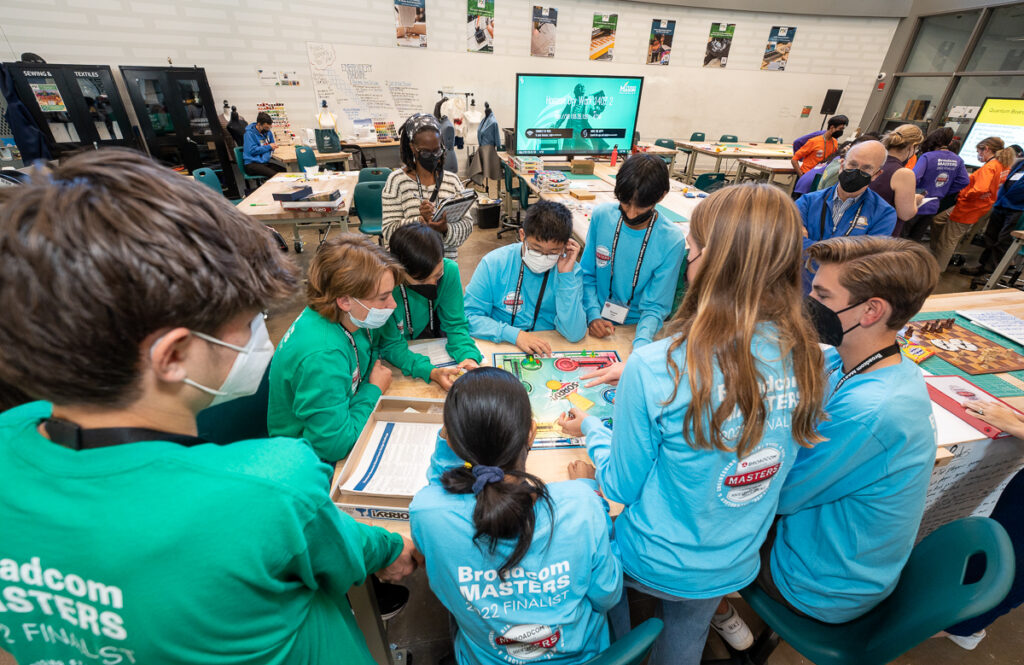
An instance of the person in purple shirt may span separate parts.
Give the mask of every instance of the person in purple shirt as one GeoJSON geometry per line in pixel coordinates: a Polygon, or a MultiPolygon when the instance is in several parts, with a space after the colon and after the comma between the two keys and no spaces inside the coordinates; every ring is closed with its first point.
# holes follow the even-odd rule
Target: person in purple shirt
{"type": "Polygon", "coordinates": [[[913,169],[916,179],[917,191],[924,194],[925,198],[935,198],[920,205],[916,216],[907,221],[903,229],[903,236],[920,242],[925,231],[931,227],[931,221],[939,211],[943,199],[950,201],[950,206],[955,202],[955,195],[969,183],[969,177],[962,159],[948,148],[954,136],[952,128],[942,127],[928,134],[921,144],[919,157],[913,169]]]}

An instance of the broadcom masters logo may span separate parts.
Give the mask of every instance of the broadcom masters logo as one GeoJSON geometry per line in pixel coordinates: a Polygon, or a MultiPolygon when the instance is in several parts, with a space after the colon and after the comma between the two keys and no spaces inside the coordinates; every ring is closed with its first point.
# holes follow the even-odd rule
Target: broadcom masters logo
{"type": "Polygon", "coordinates": [[[774,477],[780,469],[783,461],[784,453],[781,448],[769,445],[758,450],[741,460],[734,460],[721,472],[718,485],[718,496],[722,502],[731,507],[739,507],[757,501],[765,495],[769,489],[774,477]]]}
{"type": "Polygon", "coordinates": [[[540,624],[524,624],[506,627],[500,635],[494,632],[490,635],[493,646],[506,652],[505,659],[514,662],[535,660],[545,656],[553,651],[561,638],[561,631],[559,627],[553,627],[540,624]]]}
{"type": "Polygon", "coordinates": [[[635,94],[637,91],[637,86],[633,85],[628,82],[624,82],[619,89],[619,94],[635,94]]]}

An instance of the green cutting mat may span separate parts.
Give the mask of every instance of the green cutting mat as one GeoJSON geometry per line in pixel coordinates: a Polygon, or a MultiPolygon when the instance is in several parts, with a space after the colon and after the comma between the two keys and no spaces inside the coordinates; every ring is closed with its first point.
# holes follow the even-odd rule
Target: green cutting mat
{"type": "Polygon", "coordinates": [[[573,180],[600,180],[599,176],[591,174],[574,174],[570,172],[564,172],[568,179],[573,180]]]}
{"type": "MultiPolygon", "coordinates": [[[[959,369],[950,363],[936,356],[933,356],[920,363],[921,367],[936,375],[955,375],[960,376],[997,397],[1012,397],[1024,395],[1024,391],[993,374],[971,375],[959,369]]],[[[952,311],[942,312],[931,312],[920,314],[911,320],[916,321],[955,318],[957,324],[983,337],[1024,356],[1024,347],[978,325],[952,311]]],[[[1013,377],[1024,381],[1024,370],[1008,372],[1013,377]]]]}

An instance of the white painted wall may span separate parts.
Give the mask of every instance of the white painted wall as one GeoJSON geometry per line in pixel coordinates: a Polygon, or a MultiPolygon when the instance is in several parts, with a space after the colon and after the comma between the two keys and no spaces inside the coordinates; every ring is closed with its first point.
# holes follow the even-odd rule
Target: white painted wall
{"type": "Polygon", "coordinates": [[[496,0],[496,42],[494,55],[465,53],[465,0],[427,0],[429,45],[426,51],[394,47],[393,1],[389,0],[4,0],[0,16],[0,58],[14,61],[24,50],[38,53],[51,63],[136,65],[197,65],[206,68],[218,109],[222,99],[229,99],[251,121],[258,101],[284,101],[295,127],[311,126],[315,107],[305,42],[330,42],[346,48],[392,73],[419,70],[425,62],[444,63],[422,87],[432,95],[424,98],[425,112],[432,108],[436,83],[462,89],[471,80],[479,101],[491,100],[502,126],[513,125],[512,88],[517,70],[645,75],[659,84],[645,89],[639,129],[645,139],[705,130],[709,137],[729,132],[751,141],[780,133],[788,140],[821,124],[817,112],[825,88],[846,82],[840,109],[857,126],[897,24],[895,18],[852,18],[717,10],[606,0],[554,0],[544,4],[560,9],[555,59],[529,58],[531,0],[496,0]],[[613,64],[586,60],[593,12],[618,12],[619,26],[613,64]],[[772,25],[790,25],[798,28],[786,72],[759,72],[760,56],[772,25]],[[651,18],[673,19],[678,22],[670,67],[643,65],[651,18]],[[726,70],[704,70],[701,66],[711,21],[738,24],[726,70]],[[293,88],[263,87],[256,81],[256,67],[299,71],[303,85],[293,88]],[[811,118],[799,119],[799,109],[805,104],[814,106],[811,118]]]}

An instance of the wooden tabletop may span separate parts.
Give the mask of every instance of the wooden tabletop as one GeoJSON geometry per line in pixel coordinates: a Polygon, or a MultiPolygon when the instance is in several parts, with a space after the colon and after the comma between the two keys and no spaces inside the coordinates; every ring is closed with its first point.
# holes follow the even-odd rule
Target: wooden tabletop
{"type": "Polygon", "coordinates": [[[733,143],[677,141],[677,149],[684,148],[703,154],[711,156],[720,156],[724,158],[754,157],[769,158],[791,158],[793,154],[792,147],[786,144],[774,144],[754,142],[739,142],[733,143]]]}
{"type": "Polygon", "coordinates": [[[786,159],[750,158],[742,158],[737,161],[748,167],[770,172],[774,174],[787,173],[797,173],[797,170],[793,168],[791,161],[786,159]]]}
{"type": "Polygon", "coordinates": [[[304,174],[294,173],[281,173],[268,180],[255,191],[236,205],[244,213],[264,223],[299,220],[314,220],[332,217],[346,216],[353,202],[355,186],[358,180],[358,172],[331,172],[315,176],[309,181],[304,174]],[[342,190],[343,203],[335,209],[325,212],[304,212],[284,209],[278,201],[273,200],[273,193],[286,191],[292,187],[309,184],[315,193],[338,189],[342,190]]]}
{"type": "MultiPolygon", "coordinates": [[[[282,145],[274,149],[273,156],[276,160],[289,165],[297,162],[296,150],[296,146],[292,145],[282,145]]],[[[345,161],[352,155],[346,152],[326,153],[321,153],[313,148],[313,154],[318,163],[325,163],[335,161],[345,161]]]]}

